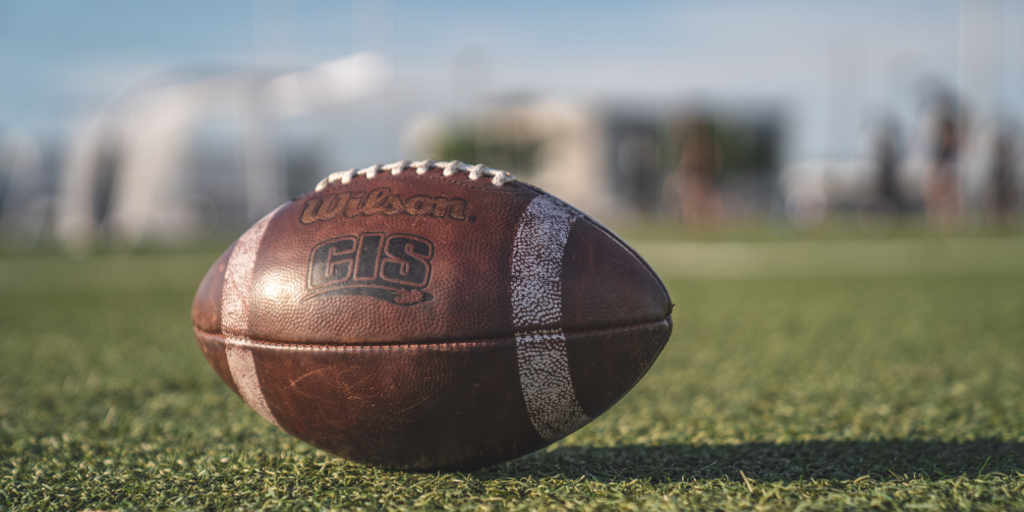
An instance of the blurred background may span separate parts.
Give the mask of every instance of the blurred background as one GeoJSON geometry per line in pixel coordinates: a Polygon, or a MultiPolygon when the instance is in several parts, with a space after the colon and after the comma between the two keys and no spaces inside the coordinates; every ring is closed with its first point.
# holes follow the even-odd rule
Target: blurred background
{"type": "Polygon", "coordinates": [[[465,1],[443,0],[0,0],[0,510],[463,508],[811,509],[886,508],[1024,509],[1024,37],[1024,0],[465,1]],[[426,158],[480,163],[505,170],[574,204],[619,232],[658,271],[675,304],[673,339],[645,378],[613,409],[551,449],[477,475],[397,474],[347,463],[301,444],[248,409],[205,363],[187,318],[196,286],[221,252],[254,221],[335,171],[426,158]]]}
{"type": "Polygon", "coordinates": [[[236,234],[280,203],[307,190],[329,172],[407,159],[456,159],[503,169],[548,190],[612,225],[653,224],[703,232],[752,223],[785,226],[795,232],[812,231],[837,220],[876,231],[911,222],[955,231],[964,225],[1014,227],[1020,215],[1024,121],[1024,1],[988,0],[827,3],[800,0],[700,2],[412,2],[403,0],[163,2],[1,0],[0,10],[0,249],[13,253],[54,246],[80,252],[98,247],[189,246],[236,234]]]}

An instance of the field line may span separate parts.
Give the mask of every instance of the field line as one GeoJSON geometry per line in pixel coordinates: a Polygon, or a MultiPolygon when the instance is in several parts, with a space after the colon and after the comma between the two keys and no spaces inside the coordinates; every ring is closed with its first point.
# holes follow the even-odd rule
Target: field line
{"type": "Polygon", "coordinates": [[[205,273],[217,258],[217,253],[192,253],[190,254],[70,256],[0,257],[0,293],[6,294],[102,291],[195,290],[205,273]]]}
{"type": "Polygon", "coordinates": [[[770,242],[690,242],[646,241],[632,244],[664,279],[722,279],[886,277],[944,275],[999,275],[1024,273],[1024,239],[1010,238],[958,238],[952,239],[770,242]]]}

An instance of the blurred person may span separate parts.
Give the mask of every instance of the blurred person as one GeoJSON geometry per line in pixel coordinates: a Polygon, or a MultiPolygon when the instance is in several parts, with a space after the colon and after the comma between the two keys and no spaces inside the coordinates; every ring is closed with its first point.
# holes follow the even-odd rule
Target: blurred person
{"type": "Polygon", "coordinates": [[[876,174],[876,192],[880,208],[887,213],[901,215],[905,208],[905,198],[900,184],[899,165],[901,158],[901,144],[899,127],[893,119],[884,122],[877,133],[874,150],[873,161],[876,174]]]}
{"type": "Polygon", "coordinates": [[[990,184],[991,184],[990,195],[992,212],[997,222],[1004,225],[1012,214],[1016,201],[1016,178],[1017,164],[1015,156],[1015,145],[1011,131],[1005,129],[1000,131],[995,142],[996,146],[990,184]]]}
{"type": "Polygon", "coordinates": [[[643,216],[648,216],[654,212],[658,204],[659,181],[658,172],[658,147],[656,137],[653,129],[649,130],[638,129],[626,137],[620,142],[618,150],[618,165],[627,179],[626,188],[627,196],[631,202],[643,216]]]}
{"type": "Polygon", "coordinates": [[[861,202],[858,213],[858,221],[862,227],[873,231],[888,230],[894,227],[894,222],[905,213],[906,200],[900,181],[899,171],[901,156],[901,139],[899,129],[895,119],[887,118],[879,123],[873,132],[867,161],[872,177],[871,188],[861,202]]]}
{"type": "Polygon", "coordinates": [[[931,170],[926,187],[925,199],[927,216],[933,223],[947,224],[954,220],[959,211],[958,162],[959,143],[962,129],[956,117],[956,110],[951,102],[945,101],[938,108],[938,118],[935,124],[934,147],[931,157],[931,170]]]}
{"type": "Polygon", "coordinates": [[[712,123],[706,119],[698,119],[687,124],[683,129],[681,158],[676,171],[677,194],[684,223],[698,227],[704,227],[714,223],[719,216],[720,204],[715,181],[721,165],[721,151],[715,139],[712,123]]]}

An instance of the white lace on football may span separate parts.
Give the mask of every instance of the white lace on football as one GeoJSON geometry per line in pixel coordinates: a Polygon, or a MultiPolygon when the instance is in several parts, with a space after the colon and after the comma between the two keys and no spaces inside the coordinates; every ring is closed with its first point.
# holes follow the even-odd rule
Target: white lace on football
{"type": "Polygon", "coordinates": [[[422,175],[432,169],[443,168],[442,176],[451,176],[458,172],[469,172],[469,179],[476,180],[482,177],[490,177],[493,186],[501,186],[506,183],[517,180],[514,176],[507,172],[490,168],[482,164],[470,165],[459,161],[437,162],[432,160],[414,161],[405,160],[398,162],[384,165],[378,164],[362,169],[352,169],[333,173],[318,183],[315,190],[319,192],[329,185],[337,183],[346,184],[350,183],[355,176],[362,175],[369,179],[373,179],[378,173],[389,172],[393,175],[398,175],[407,170],[414,169],[417,175],[422,175]]]}

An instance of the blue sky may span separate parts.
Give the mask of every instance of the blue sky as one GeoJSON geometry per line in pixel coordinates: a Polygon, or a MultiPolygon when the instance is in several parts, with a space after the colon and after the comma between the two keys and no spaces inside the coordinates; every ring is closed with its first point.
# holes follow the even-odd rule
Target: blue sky
{"type": "MultiPolygon", "coordinates": [[[[492,73],[480,87],[485,94],[546,93],[572,98],[677,98],[697,95],[731,101],[779,101],[788,107],[793,123],[793,151],[798,158],[855,153],[863,121],[884,110],[898,112],[910,128],[919,107],[922,81],[934,78],[964,90],[978,105],[1001,98],[1003,108],[1017,112],[1024,102],[1024,8],[1020,2],[1007,0],[959,1],[847,2],[725,0],[716,2],[561,2],[355,1],[237,0],[163,2],[115,0],[0,0],[0,127],[19,127],[42,133],[65,133],[134,81],[176,66],[207,65],[234,67],[262,64],[309,65],[360,50],[377,50],[391,57],[401,89],[415,96],[394,109],[451,108],[453,64],[469,52],[484,60],[492,73]],[[964,30],[980,43],[963,46],[960,37],[964,30]],[[960,19],[966,4],[977,23],[960,19]],[[985,39],[995,31],[1004,51],[985,39]]],[[[352,115],[373,115],[372,107],[352,115]]]]}

